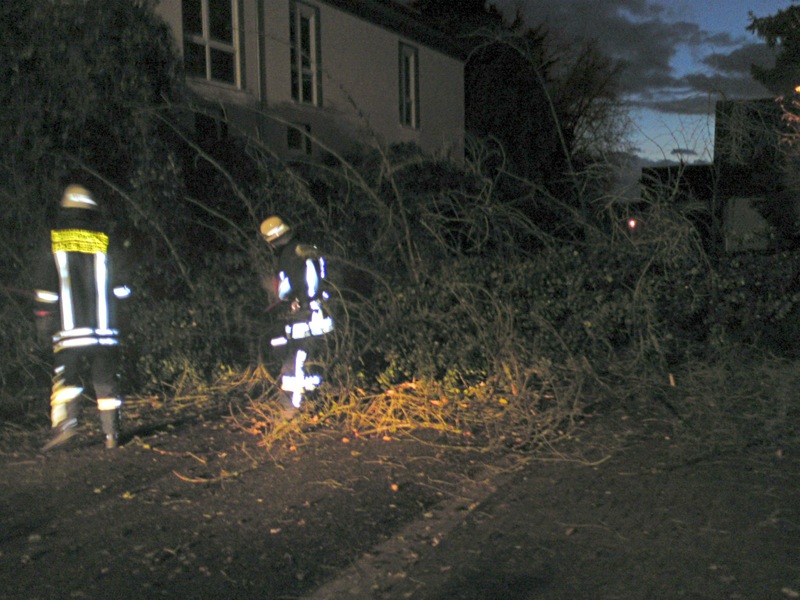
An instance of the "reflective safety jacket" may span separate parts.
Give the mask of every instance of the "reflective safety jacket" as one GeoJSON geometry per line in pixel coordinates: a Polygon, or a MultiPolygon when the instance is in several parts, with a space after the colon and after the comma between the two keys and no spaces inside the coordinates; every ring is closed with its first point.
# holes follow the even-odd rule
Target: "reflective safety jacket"
{"type": "Polygon", "coordinates": [[[96,346],[116,346],[119,339],[115,321],[115,301],[128,295],[128,287],[112,284],[112,266],[109,257],[109,237],[104,231],[98,213],[82,209],[61,209],[59,224],[51,230],[50,257],[41,267],[35,292],[37,317],[44,317],[58,313],[59,319],[58,331],[53,337],[54,353],[69,348],[96,346]]]}
{"type": "Polygon", "coordinates": [[[323,335],[333,330],[333,322],[331,317],[325,314],[323,303],[328,297],[328,293],[322,288],[326,277],[326,261],[317,248],[307,244],[291,242],[282,251],[278,260],[278,272],[276,280],[276,291],[279,299],[290,303],[291,309],[285,329],[285,335],[272,340],[272,346],[284,345],[290,340],[323,335]]]}
{"type": "Polygon", "coordinates": [[[324,258],[315,246],[301,243],[290,243],[282,251],[278,260],[277,291],[278,297],[282,300],[291,302],[295,301],[299,303],[301,307],[307,306],[311,301],[321,299],[323,292],[322,283],[326,276],[326,264],[324,258]]]}

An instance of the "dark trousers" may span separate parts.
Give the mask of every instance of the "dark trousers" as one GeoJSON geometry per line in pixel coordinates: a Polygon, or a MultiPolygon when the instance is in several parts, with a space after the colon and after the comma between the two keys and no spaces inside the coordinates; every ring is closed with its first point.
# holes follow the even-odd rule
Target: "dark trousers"
{"type": "Polygon", "coordinates": [[[121,408],[122,400],[119,393],[118,378],[118,349],[96,346],[63,349],[54,355],[55,364],[51,400],[51,420],[54,428],[67,419],[78,419],[81,411],[81,402],[83,397],[95,400],[100,411],[117,411],[121,408]]]}

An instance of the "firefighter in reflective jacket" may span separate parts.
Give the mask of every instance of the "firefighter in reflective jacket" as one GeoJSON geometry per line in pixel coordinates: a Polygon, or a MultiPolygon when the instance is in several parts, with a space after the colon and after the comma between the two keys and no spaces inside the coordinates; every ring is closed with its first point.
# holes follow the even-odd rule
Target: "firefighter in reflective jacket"
{"type": "Polygon", "coordinates": [[[285,357],[281,373],[281,389],[290,397],[293,409],[299,409],[305,393],[315,390],[322,383],[321,369],[313,360],[323,337],[333,330],[333,319],[324,311],[324,302],[329,296],[322,288],[326,275],[326,261],[315,246],[295,241],[292,230],[280,217],[274,216],[265,220],[260,227],[261,236],[275,251],[279,252],[277,261],[278,271],[274,281],[274,289],[278,302],[286,303],[289,308],[282,335],[271,339],[271,346],[285,350],[285,357]]]}
{"type": "Polygon", "coordinates": [[[87,189],[79,185],[68,185],[63,193],[56,225],[51,231],[49,258],[44,261],[35,293],[37,329],[55,331],[51,338],[54,355],[54,376],[50,402],[53,436],[42,450],[46,451],[60,446],[76,434],[81,410],[81,398],[95,396],[106,447],[118,447],[122,399],[118,391],[117,374],[119,336],[114,319],[114,300],[128,296],[129,290],[124,286],[114,287],[112,283],[113,266],[108,254],[109,240],[97,202],[87,189]]]}

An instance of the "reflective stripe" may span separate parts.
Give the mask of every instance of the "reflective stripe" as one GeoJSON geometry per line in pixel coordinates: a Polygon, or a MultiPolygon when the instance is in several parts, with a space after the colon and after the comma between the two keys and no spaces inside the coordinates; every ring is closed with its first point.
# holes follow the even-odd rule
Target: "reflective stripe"
{"type": "Polygon", "coordinates": [[[91,254],[102,253],[106,253],[108,249],[108,236],[103,233],[94,231],[77,229],[69,229],[65,230],[51,230],[52,251],[54,254],[58,252],[73,252],[91,254]]]}
{"type": "Polygon", "coordinates": [[[309,259],[306,262],[306,279],[307,293],[309,298],[315,297],[317,293],[319,285],[319,277],[313,260],[309,259]]]}
{"type": "Polygon", "coordinates": [[[122,399],[114,397],[108,398],[97,398],[97,406],[99,410],[114,410],[119,409],[122,405],[122,399]]]}
{"type": "Polygon", "coordinates": [[[287,325],[286,330],[289,338],[294,339],[301,339],[311,336],[310,332],[309,323],[302,322],[291,325],[287,325]]]}
{"type": "Polygon", "coordinates": [[[312,310],[312,314],[309,322],[310,330],[312,335],[322,335],[331,332],[333,329],[333,321],[331,317],[324,317],[321,308],[317,302],[311,302],[312,310]]]}
{"type": "Polygon", "coordinates": [[[287,325],[285,329],[287,338],[296,340],[314,336],[321,336],[334,330],[333,321],[331,317],[323,317],[321,312],[317,311],[312,312],[311,321],[303,322],[287,325]]]}
{"type": "Polygon", "coordinates": [[[56,340],[67,338],[82,337],[90,336],[96,331],[89,327],[82,327],[80,328],[73,329],[66,331],[61,331],[55,336],[56,340]]]}
{"type": "Polygon", "coordinates": [[[97,298],[97,321],[98,329],[107,329],[109,325],[108,301],[107,294],[107,268],[106,255],[101,252],[95,253],[95,271],[97,298]]]}
{"type": "Polygon", "coordinates": [[[77,418],[73,418],[67,419],[68,415],[66,405],[58,405],[51,408],[51,419],[52,427],[55,428],[61,426],[65,428],[69,428],[77,426],[77,418]]]}
{"type": "Polygon", "coordinates": [[[298,391],[310,391],[321,385],[321,377],[317,375],[299,376],[291,375],[284,375],[282,378],[281,390],[291,392],[298,391]]]}
{"type": "Polygon", "coordinates": [[[52,292],[44,290],[35,290],[35,297],[37,301],[45,303],[58,303],[59,297],[57,293],[52,292]]]}
{"type": "Polygon", "coordinates": [[[54,345],[54,351],[57,352],[63,349],[69,348],[90,346],[93,345],[97,345],[99,342],[97,338],[78,338],[74,339],[66,340],[58,342],[54,345]]]}
{"type": "Polygon", "coordinates": [[[81,337],[79,338],[72,338],[60,340],[54,340],[54,352],[58,352],[64,349],[70,348],[91,346],[95,345],[108,346],[118,345],[118,339],[107,337],[100,338],[96,337],[81,337]]]}
{"type": "Polygon", "coordinates": [[[51,397],[51,403],[53,406],[61,404],[65,404],[76,398],[83,392],[83,388],[79,386],[72,386],[68,387],[62,387],[54,391],[51,397]]]}
{"type": "Polygon", "coordinates": [[[68,257],[66,251],[56,251],[54,254],[57,266],[60,283],[61,297],[61,304],[62,322],[65,330],[73,329],[74,325],[74,317],[70,275],[68,267],[68,257]]]}
{"type": "Polygon", "coordinates": [[[108,338],[117,336],[119,332],[115,329],[96,329],[88,327],[83,327],[65,331],[59,331],[54,337],[55,342],[68,339],[84,337],[103,338],[108,338]]]}
{"type": "Polygon", "coordinates": [[[283,270],[278,275],[279,279],[278,290],[278,294],[279,298],[283,300],[287,297],[291,290],[291,283],[283,270]]]}
{"type": "Polygon", "coordinates": [[[281,383],[281,390],[292,393],[292,404],[297,408],[301,406],[303,392],[313,390],[321,384],[321,377],[318,375],[305,375],[304,366],[308,354],[303,350],[298,350],[295,357],[294,374],[286,374],[282,376],[281,383]]]}
{"type": "Polygon", "coordinates": [[[295,357],[295,370],[297,374],[303,374],[303,367],[306,359],[308,355],[306,351],[302,350],[298,350],[295,357]]]}

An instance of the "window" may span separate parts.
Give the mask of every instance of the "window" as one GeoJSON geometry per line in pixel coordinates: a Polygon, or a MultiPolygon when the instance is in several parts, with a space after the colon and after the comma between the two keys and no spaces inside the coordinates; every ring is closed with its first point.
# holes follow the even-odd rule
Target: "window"
{"type": "Polygon", "coordinates": [[[234,0],[182,0],[182,12],[184,35],[184,66],[187,74],[194,77],[237,85],[237,29],[234,25],[235,15],[234,0]]]}
{"type": "Polygon", "coordinates": [[[420,121],[419,114],[419,82],[418,49],[400,42],[399,53],[399,112],[401,124],[413,128],[419,128],[420,121]]]}
{"type": "Polygon", "coordinates": [[[319,17],[319,12],[317,8],[298,2],[292,2],[290,13],[290,46],[292,99],[298,102],[318,106],[322,105],[319,17]]]}
{"type": "Polygon", "coordinates": [[[300,152],[308,155],[312,154],[311,138],[310,137],[311,129],[309,124],[292,124],[287,127],[287,145],[289,150],[295,152],[300,152]]]}

